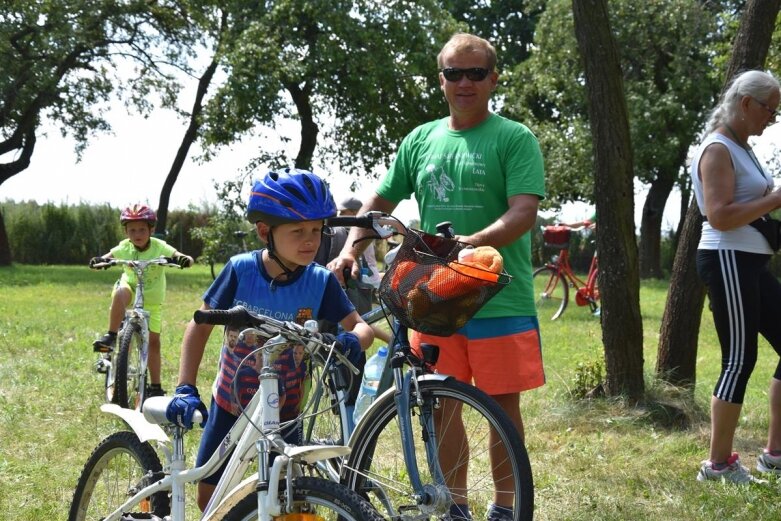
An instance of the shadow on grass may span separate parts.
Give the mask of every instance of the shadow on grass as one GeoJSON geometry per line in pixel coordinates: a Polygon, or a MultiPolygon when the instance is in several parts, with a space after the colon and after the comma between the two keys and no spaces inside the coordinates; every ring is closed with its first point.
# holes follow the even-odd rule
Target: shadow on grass
{"type": "Polygon", "coordinates": [[[607,418],[609,423],[617,423],[646,424],[655,428],[670,431],[683,431],[709,422],[709,411],[696,401],[693,387],[678,387],[655,377],[647,381],[644,399],[639,402],[634,402],[623,396],[613,397],[605,397],[604,384],[600,382],[585,393],[578,395],[570,393],[569,403],[565,406],[568,415],[581,417],[591,415],[601,416],[603,419],[607,418]]]}

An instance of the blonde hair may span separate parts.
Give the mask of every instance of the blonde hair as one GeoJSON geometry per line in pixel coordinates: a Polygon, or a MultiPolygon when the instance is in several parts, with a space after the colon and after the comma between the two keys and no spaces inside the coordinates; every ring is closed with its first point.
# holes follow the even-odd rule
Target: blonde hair
{"type": "Polygon", "coordinates": [[[717,128],[729,122],[736,114],[741,101],[744,96],[749,96],[764,104],[773,92],[778,92],[781,88],[778,80],[769,73],[759,70],[748,70],[735,76],[730,85],[723,93],[719,103],[712,112],[706,126],[706,135],[711,133],[717,128]]]}
{"type": "Polygon", "coordinates": [[[455,53],[476,52],[480,51],[484,52],[488,61],[487,65],[489,70],[493,71],[496,65],[497,58],[495,49],[491,43],[484,39],[472,34],[466,33],[455,33],[443,47],[437,57],[437,64],[440,69],[444,66],[443,60],[446,52],[451,51],[455,53]]]}

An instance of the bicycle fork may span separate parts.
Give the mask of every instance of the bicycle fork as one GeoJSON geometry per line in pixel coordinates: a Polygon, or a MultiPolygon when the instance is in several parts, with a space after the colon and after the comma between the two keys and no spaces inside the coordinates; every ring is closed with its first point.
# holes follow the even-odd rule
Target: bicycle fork
{"type": "Polygon", "coordinates": [[[398,413],[402,450],[410,481],[415,494],[414,498],[421,511],[428,514],[446,511],[453,502],[439,463],[437,432],[434,421],[434,410],[436,406],[431,400],[427,400],[421,395],[418,380],[420,369],[414,366],[406,372],[402,372],[403,356],[392,359],[395,388],[394,399],[398,413]],[[427,464],[431,474],[432,483],[423,483],[419,472],[410,409],[413,392],[416,399],[422,438],[426,451],[427,464]]]}

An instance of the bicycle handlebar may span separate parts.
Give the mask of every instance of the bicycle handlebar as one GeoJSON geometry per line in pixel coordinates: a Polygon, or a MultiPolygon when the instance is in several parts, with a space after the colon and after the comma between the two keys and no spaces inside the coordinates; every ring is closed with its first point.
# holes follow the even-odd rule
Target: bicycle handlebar
{"type": "Polygon", "coordinates": [[[406,234],[407,227],[394,216],[381,212],[375,211],[371,211],[364,214],[355,216],[346,216],[330,217],[325,220],[325,224],[329,226],[333,226],[356,227],[373,230],[379,238],[386,239],[396,234],[406,234]]]}
{"type": "Polygon", "coordinates": [[[224,325],[239,328],[254,328],[264,335],[270,338],[280,335],[289,342],[303,345],[310,355],[324,348],[328,350],[335,356],[356,375],[360,372],[344,355],[334,348],[334,344],[329,344],[322,341],[322,335],[318,332],[316,321],[307,321],[305,327],[290,321],[282,321],[266,316],[254,313],[241,306],[235,306],[227,310],[196,310],[193,315],[193,319],[196,324],[224,325]]]}
{"type": "Polygon", "coordinates": [[[171,257],[162,256],[157,258],[148,260],[130,260],[107,258],[105,262],[95,264],[90,268],[95,269],[101,269],[119,265],[128,266],[135,269],[137,267],[143,269],[150,265],[159,265],[168,267],[183,268],[171,257]]]}

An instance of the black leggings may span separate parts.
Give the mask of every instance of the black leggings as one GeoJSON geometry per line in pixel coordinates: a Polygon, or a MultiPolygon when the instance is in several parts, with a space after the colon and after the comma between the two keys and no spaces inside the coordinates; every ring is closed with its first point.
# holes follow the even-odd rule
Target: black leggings
{"type": "MultiPolygon", "coordinates": [[[[700,277],[707,286],[711,309],[722,352],[721,372],[713,393],[715,397],[731,403],[742,404],[747,383],[757,361],[758,333],[762,335],[781,357],[781,283],[766,269],[770,256],[733,250],[697,250],[697,270],[700,277]]],[[[774,378],[781,380],[781,359],[774,372],[774,378]]]]}

